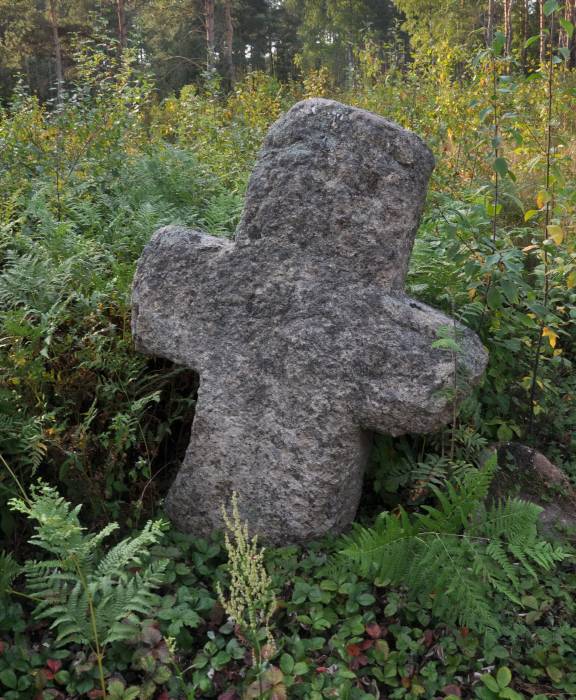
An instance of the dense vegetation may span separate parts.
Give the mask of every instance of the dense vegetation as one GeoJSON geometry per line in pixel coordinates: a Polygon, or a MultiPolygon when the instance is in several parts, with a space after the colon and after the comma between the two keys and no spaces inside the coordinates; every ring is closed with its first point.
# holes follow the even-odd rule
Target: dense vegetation
{"type": "MultiPolygon", "coordinates": [[[[501,33],[494,3],[447,4],[443,9],[446,41],[441,40],[442,13],[423,2],[355,3],[353,25],[342,3],[274,3],[274,32],[286,38],[284,74],[260,51],[262,71],[249,71],[237,51],[234,88],[214,71],[179,74],[178,95],[167,91],[152,19],[163,20],[177,5],[150,2],[145,11],[125,3],[137,37],[132,43],[108,38],[110,16],[88,23],[90,3],[78,3],[76,22],[63,47],[64,79],[57,93],[17,78],[17,65],[4,64],[3,85],[9,96],[0,110],[0,547],[0,688],[3,698],[270,698],[567,697],[576,696],[576,622],[572,608],[576,582],[570,530],[552,545],[537,534],[538,507],[513,498],[498,504],[485,502],[498,466],[484,456],[488,444],[516,439],[543,450],[576,484],[576,249],[576,80],[571,2],[526,3],[526,26],[518,6],[501,33]],[[161,502],[188,441],[197,379],[188,371],[135,353],[130,338],[130,288],[136,260],[155,227],[175,221],[226,236],[234,233],[248,176],[266,129],[283,110],[305,96],[328,96],[375,111],[423,135],[438,160],[411,265],[408,287],[410,294],[447,311],[477,331],[491,354],[485,381],[442,434],[376,440],[359,526],[347,539],[261,552],[232,511],[227,539],[197,540],[174,531],[161,520],[161,502]],[[383,24],[367,35],[363,29],[371,11],[383,24]],[[484,47],[483,20],[495,21],[484,47]],[[530,38],[542,17],[543,32],[530,38]]],[[[22,14],[17,24],[0,1],[3,51],[10,36],[28,37],[36,15],[22,14]]],[[[448,335],[437,341],[458,360],[458,339],[448,335]]]]}

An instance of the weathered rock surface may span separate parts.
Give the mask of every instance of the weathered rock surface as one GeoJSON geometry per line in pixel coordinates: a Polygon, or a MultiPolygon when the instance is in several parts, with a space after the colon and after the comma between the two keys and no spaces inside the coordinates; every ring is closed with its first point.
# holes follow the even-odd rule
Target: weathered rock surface
{"type": "MultiPolygon", "coordinates": [[[[252,530],[273,543],[295,542],[342,531],[355,517],[372,431],[395,435],[433,431],[449,421],[452,407],[444,389],[452,387],[454,364],[451,352],[431,348],[439,328],[454,322],[441,313],[403,295],[403,284],[433,162],[432,154],[417,136],[374,114],[328,100],[312,99],[297,104],[271,127],[250,180],[245,207],[234,242],[175,226],[156,231],[139,262],[133,289],[133,330],[137,349],[197,370],[201,380],[190,446],[165,504],[170,518],[183,530],[204,534],[221,525],[220,508],[237,491],[242,515],[252,530]]],[[[458,325],[462,350],[459,362],[466,369],[470,386],[478,381],[486,365],[486,352],[474,333],[458,325]]]]}
{"type": "Polygon", "coordinates": [[[556,537],[563,528],[576,528],[576,490],[564,472],[541,453],[521,443],[507,442],[497,444],[491,449],[496,451],[500,469],[491,489],[491,497],[497,499],[511,496],[520,498],[541,506],[540,525],[543,533],[556,537]]]}

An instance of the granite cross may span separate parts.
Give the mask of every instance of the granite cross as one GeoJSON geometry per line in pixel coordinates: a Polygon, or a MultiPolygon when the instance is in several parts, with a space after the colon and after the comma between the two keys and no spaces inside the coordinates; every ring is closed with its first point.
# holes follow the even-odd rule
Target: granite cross
{"type": "MultiPolygon", "coordinates": [[[[220,526],[220,508],[237,491],[242,515],[252,530],[271,543],[296,542],[343,530],[355,516],[373,432],[394,435],[434,431],[450,420],[453,402],[444,390],[454,384],[454,353],[432,346],[440,328],[455,323],[442,313],[403,295],[403,285],[433,163],[431,152],[416,135],[372,113],[321,98],[299,102],[270,128],[249,183],[244,210],[234,241],[175,226],[159,229],[146,247],[139,262],[133,289],[133,331],[137,349],[195,370],[201,376],[190,446],[166,501],[166,511],[180,529],[202,535],[220,526]]],[[[486,353],[475,333],[458,325],[461,347],[458,360],[471,386],[478,381],[486,365],[486,353]]]]}

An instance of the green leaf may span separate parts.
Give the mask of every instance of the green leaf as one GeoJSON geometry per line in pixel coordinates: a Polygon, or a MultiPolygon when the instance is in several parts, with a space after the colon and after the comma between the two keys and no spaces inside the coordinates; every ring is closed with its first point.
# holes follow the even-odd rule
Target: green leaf
{"type": "Polygon", "coordinates": [[[292,672],[294,676],[301,676],[306,674],[308,670],[308,665],[304,662],[299,662],[294,665],[293,670],[292,672]]]}
{"type": "Polygon", "coordinates": [[[4,686],[8,687],[6,688],[16,689],[18,685],[18,680],[15,673],[12,669],[4,669],[0,674],[0,680],[4,686]]]}
{"type": "Polygon", "coordinates": [[[153,680],[156,684],[160,685],[168,682],[172,676],[172,671],[169,666],[164,665],[160,665],[157,669],[153,676],[153,680]]]}
{"type": "Polygon", "coordinates": [[[54,679],[55,677],[56,682],[63,685],[68,683],[70,680],[70,674],[69,672],[65,670],[61,670],[56,673],[54,679]]]}
{"type": "Polygon", "coordinates": [[[398,609],[398,605],[396,601],[392,600],[385,606],[384,610],[384,614],[389,617],[395,615],[398,609]]]}
{"type": "Polygon", "coordinates": [[[524,215],[524,221],[527,222],[529,221],[536,216],[536,215],[540,213],[539,210],[536,210],[532,209],[527,211],[526,211],[524,215]]]}
{"type": "Polygon", "coordinates": [[[505,177],[509,170],[507,162],[505,158],[499,157],[495,159],[493,164],[493,168],[501,177],[505,177]]]}
{"type": "Polygon", "coordinates": [[[528,48],[533,44],[539,41],[540,37],[540,35],[535,35],[526,40],[524,44],[524,48],[528,48]]]}
{"type": "Polygon", "coordinates": [[[510,441],[513,437],[513,433],[507,424],[503,423],[498,427],[497,436],[500,441],[505,442],[510,441]]]}
{"type": "Polygon", "coordinates": [[[502,51],[505,44],[505,36],[503,32],[496,32],[493,39],[492,44],[492,50],[494,54],[499,55],[502,51]]]}
{"type": "Polygon", "coordinates": [[[313,586],[310,590],[308,594],[308,599],[309,597],[310,602],[315,603],[321,602],[323,598],[322,592],[318,586],[313,586]]]}
{"type": "Polygon", "coordinates": [[[197,669],[201,669],[205,667],[209,662],[209,660],[207,656],[203,654],[198,654],[195,658],[192,664],[191,663],[191,667],[197,669]]]}
{"type": "Polygon", "coordinates": [[[380,639],[376,641],[374,649],[374,656],[377,663],[384,665],[388,659],[390,653],[389,644],[384,640],[380,639]]]}
{"type": "Polygon", "coordinates": [[[374,604],[375,600],[374,596],[368,593],[364,593],[360,595],[359,595],[356,600],[357,600],[358,604],[362,606],[368,606],[374,604]]]}
{"type": "Polygon", "coordinates": [[[525,595],[521,597],[521,603],[525,606],[530,608],[533,610],[539,610],[539,605],[538,601],[535,596],[531,595],[525,595]]]}
{"type": "Polygon", "coordinates": [[[503,698],[505,700],[523,700],[523,696],[518,693],[511,688],[507,687],[500,691],[499,698],[503,698]]]}
{"type": "Polygon", "coordinates": [[[231,659],[230,654],[223,650],[217,653],[212,659],[211,664],[214,669],[218,670],[225,666],[231,659]]]}
{"type": "Polygon", "coordinates": [[[502,304],[502,296],[500,291],[496,286],[491,286],[488,292],[487,297],[487,303],[490,308],[495,310],[501,308],[502,304]]]}
{"type": "Polygon", "coordinates": [[[502,204],[499,204],[495,205],[492,203],[487,203],[485,206],[486,212],[489,217],[493,217],[501,213],[502,208],[502,204]]]}
{"type": "Polygon", "coordinates": [[[313,625],[312,626],[314,630],[324,630],[328,629],[332,626],[331,625],[330,621],[324,618],[318,618],[313,621],[313,625]]]}
{"type": "Polygon", "coordinates": [[[543,10],[545,16],[549,16],[556,11],[560,9],[560,6],[557,0],[548,0],[544,3],[543,10]]]}
{"type": "Polygon", "coordinates": [[[325,580],[321,581],[320,586],[321,589],[327,591],[337,591],[338,589],[338,585],[335,581],[329,580],[325,580]]]}
{"type": "Polygon", "coordinates": [[[288,675],[292,674],[295,667],[295,663],[293,657],[287,653],[283,653],[280,659],[280,668],[284,674],[288,675]]]}
{"type": "Polygon", "coordinates": [[[510,683],[512,679],[512,675],[510,669],[507,667],[502,667],[498,670],[496,678],[498,685],[500,689],[506,688],[510,683]]]}
{"type": "Polygon", "coordinates": [[[569,38],[572,38],[575,29],[574,24],[570,21],[566,19],[560,17],[559,22],[559,23],[562,27],[566,33],[569,38]]]}
{"type": "Polygon", "coordinates": [[[562,679],[564,675],[563,671],[557,667],[552,665],[546,666],[546,671],[551,680],[555,683],[559,683],[562,679]]]}
{"type": "Polygon", "coordinates": [[[482,681],[487,688],[493,692],[499,693],[500,688],[496,680],[492,675],[488,674],[484,674],[481,678],[482,681]]]}
{"type": "Polygon", "coordinates": [[[356,678],[356,674],[352,671],[348,669],[341,669],[338,671],[338,675],[343,678],[354,679],[356,678]]]}
{"type": "Polygon", "coordinates": [[[457,342],[451,338],[440,338],[432,343],[432,348],[438,349],[442,349],[451,350],[457,352],[459,352],[461,349],[457,342]]]}

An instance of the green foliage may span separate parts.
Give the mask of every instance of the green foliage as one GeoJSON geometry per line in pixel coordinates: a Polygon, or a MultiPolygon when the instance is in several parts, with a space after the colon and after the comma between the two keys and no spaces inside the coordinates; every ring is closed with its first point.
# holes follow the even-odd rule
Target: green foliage
{"type": "Polygon", "coordinates": [[[489,506],[484,505],[496,469],[495,458],[480,470],[469,469],[453,484],[447,483],[444,490],[430,485],[439,506],[424,505],[420,512],[410,515],[401,506],[396,513],[384,512],[377,520],[373,528],[357,526],[353,534],[344,538],[341,554],[352,562],[364,575],[406,586],[414,597],[426,595],[434,598],[433,611],[439,617],[470,628],[489,626],[500,629],[499,621],[492,611],[491,599],[495,590],[509,598],[512,603],[521,604],[519,597],[520,584],[518,567],[536,578],[538,568],[549,569],[567,556],[564,550],[538,538],[537,523],[541,507],[516,499],[511,499],[489,506]]]}
{"type": "MultiPolygon", "coordinates": [[[[391,698],[438,697],[450,686],[464,697],[475,697],[485,687],[480,678],[488,666],[509,668],[514,678],[508,687],[528,698],[525,688],[537,686],[550,695],[576,693],[576,629],[573,625],[572,601],[576,588],[572,561],[562,562],[552,573],[540,569],[538,580],[518,569],[521,588],[522,613],[496,590],[491,604],[503,627],[500,635],[451,626],[433,616],[434,600],[428,595],[415,600],[400,587],[373,585],[351,568],[335,571],[331,562],[341,543],[328,540],[303,546],[268,551],[266,563],[279,604],[273,618],[279,649],[270,662],[277,682],[281,671],[288,698],[310,698],[315,693],[368,700],[386,695],[391,698]]],[[[138,686],[143,698],[161,695],[165,689],[169,697],[216,698],[225,691],[240,693],[252,669],[243,638],[234,624],[223,617],[215,593],[215,583],[225,581],[225,555],[220,540],[201,540],[171,530],[160,545],[153,547],[153,556],[168,558],[162,603],[157,619],[144,621],[140,633],[131,640],[111,645],[106,655],[107,687],[116,679],[126,688],[138,686]],[[169,639],[168,627],[179,617],[186,618],[175,639],[169,639]]],[[[13,670],[8,680],[21,690],[0,685],[7,700],[33,700],[39,684],[48,692],[59,691],[70,696],[88,694],[97,684],[94,658],[75,646],[55,650],[52,631],[35,623],[34,640],[13,639],[14,621],[8,632],[1,631],[0,671],[13,670]]],[[[23,614],[20,610],[19,622],[23,629],[23,614]]]]}
{"type": "Polygon", "coordinates": [[[121,681],[112,681],[108,686],[108,697],[112,700],[136,700],[140,695],[140,688],[136,686],[125,687],[121,681]]]}
{"type": "Polygon", "coordinates": [[[5,597],[10,590],[13,582],[21,572],[22,569],[14,559],[11,553],[0,552],[0,598],[5,597]]]}
{"type": "Polygon", "coordinates": [[[481,679],[485,687],[477,690],[477,697],[487,700],[492,700],[496,698],[507,698],[510,700],[522,700],[523,696],[510,688],[510,684],[512,679],[512,675],[508,667],[504,666],[498,669],[495,676],[488,674],[484,674],[481,679]]]}
{"type": "MultiPolygon", "coordinates": [[[[204,227],[216,234],[230,234],[239,216],[240,197],[227,191],[190,150],[153,144],[144,147],[146,110],[141,106],[151,98],[147,86],[130,67],[114,72],[116,64],[107,64],[107,53],[89,44],[82,48],[79,92],[66,97],[57,113],[47,111],[24,92],[15,95],[12,116],[0,122],[0,189],[7,198],[0,207],[0,448],[23,483],[29,483],[42,465],[44,477],[60,481],[68,498],[85,502],[91,517],[122,517],[136,525],[142,514],[144,496],[149,509],[157,493],[156,474],[164,471],[167,443],[185,440],[181,426],[192,419],[195,385],[192,376],[166,364],[150,362],[134,353],[129,332],[129,297],[135,262],[154,227],[172,222],[204,227]]],[[[12,479],[0,479],[0,503],[15,493],[12,479]]],[[[14,531],[14,520],[7,508],[2,509],[1,527],[6,534],[14,531]]]]}
{"type": "Polygon", "coordinates": [[[298,33],[301,40],[301,50],[295,57],[295,62],[305,73],[321,65],[329,71],[332,80],[340,84],[351,84],[355,83],[359,54],[368,47],[382,47],[385,41],[395,38],[397,34],[395,23],[398,17],[394,4],[389,0],[381,0],[377,2],[370,0],[305,0],[301,2],[290,0],[287,4],[289,10],[298,18],[298,33]]]}
{"type": "Polygon", "coordinates": [[[136,535],[121,541],[104,554],[100,552],[103,541],[119,526],[112,522],[96,534],[85,534],[78,520],[79,505],[74,508],[60,496],[54,488],[42,484],[31,488],[30,500],[12,499],[10,506],[35,522],[35,533],[29,542],[43,550],[49,557],[38,561],[28,561],[24,566],[27,582],[27,592],[35,602],[35,616],[39,619],[49,619],[56,634],[55,643],[62,646],[70,643],[87,644],[96,650],[117,641],[132,638],[139,627],[139,618],[150,616],[159,602],[153,592],[161,583],[167,562],[163,560],[149,561],[149,548],[160,540],[163,526],[161,522],[150,522],[136,535]]]}

